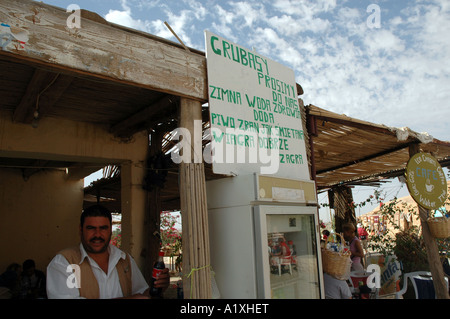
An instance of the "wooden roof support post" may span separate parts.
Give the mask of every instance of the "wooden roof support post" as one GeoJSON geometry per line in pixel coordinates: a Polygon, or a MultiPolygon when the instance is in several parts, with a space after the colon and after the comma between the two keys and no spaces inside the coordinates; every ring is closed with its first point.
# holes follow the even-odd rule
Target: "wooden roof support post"
{"type": "MultiPolygon", "coordinates": [[[[144,271],[144,277],[149,281],[150,281],[154,264],[158,258],[158,254],[161,248],[160,241],[160,223],[160,215],[162,210],[161,201],[161,188],[152,184],[151,189],[147,189],[146,207],[147,219],[147,248],[146,261],[144,271]]],[[[162,144],[162,139],[164,132],[160,131],[156,131],[151,134],[151,144],[148,151],[147,165],[146,167],[147,171],[146,174],[149,174],[150,167],[148,165],[149,158],[156,155],[161,152],[162,144]]],[[[151,187],[148,184],[147,187],[151,187]]]]}
{"type": "MultiPolygon", "coordinates": [[[[444,273],[442,264],[440,260],[439,252],[436,240],[432,235],[430,231],[429,227],[427,223],[427,219],[430,212],[426,209],[418,205],[419,209],[419,216],[421,224],[422,229],[422,233],[424,241],[426,247],[427,257],[433,279],[436,297],[438,299],[449,299],[449,293],[448,293],[444,277],[444,273]]],[[[409,156],[411,157],[420,151],[418,144],[412,144],[409,148],[409,156]]]]}
{"type": "Polygon", "coordinates": [[[313,138],[318,136],[317,127],[317,122],[315,116],[309,115],[309,111],[307,112],[305,108],[301,99],[299,99],[299,103],[301,103],[301,107],[303,111],[301,116],[304,116],[303,120],[303,124],[306,130],[306,135],[305,139],[307,142],[306,146],[310,148],[309,149],[310,169],[311,180],[312,178],[316,183],[316,189],[317,187],[317,181],[314,151],[314,145],[313,138]]]}
{"type": "Polygon", "coordinates": [[[180,203],[181,207],[182,222],[183,278],[184,299],[211,299],[210,256],[207,203],[206,200],[206,190],[204,166],[202,159],[201,145],[202,139],[202,132],[201,127],[202,113],[201,115],[202,106],[200,102],[184,98],[181,98],[180,105],[180,127],[187,129],[190,134],[191,140],[190,147],[191,159],[188,163],[184,162],[180,162],[179,173],[180,203]]]}
{"type": "Polygon", "coordinates": [[[335,230],[338,234],[343,232],[342,227],[345,223],[352,223],[356,226],[356,218],[354,208],[352,205],[353,200],[352,191],[350,187],[344,185],[333,188],[333,202],[335,213],[335,230]]]}

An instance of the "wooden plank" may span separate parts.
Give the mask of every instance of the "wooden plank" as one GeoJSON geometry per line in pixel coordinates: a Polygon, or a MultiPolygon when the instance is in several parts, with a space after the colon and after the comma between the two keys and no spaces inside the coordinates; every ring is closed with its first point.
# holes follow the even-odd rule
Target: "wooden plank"
{"type": "Polygon", "coordinates": [[[206,62],[205,56],[195,52],[189,52],[178,46],[169,44],[169,41],[158,41],[155,37],[139,32],[127,31],[110,23],[106,24],[83,18],[81,20],[81,27],[71,29],[67,27],[67,21],[71,13],[59,8],[28,0],[19,1],[9,0],[2,0],[0,4],[0,20],[3,30],[0,55],[12,55],[17,58],[38,62],[58,68],[143,87],[176,95],[188,97],[201,101],[207,101],[206,62]]]}
{"type": "MultiPolygon", "coordinates": [[[[151,187],[151,189],[147,189],[146,212],[147,218],[148,220],[146,228],[148,233],[146,247],[147,245],[146,263],[145,261],[146,266],[144,269],[144,277],[150,282],[153,266],[158,257],[158,254],[161,249],[161,243],[155,234],[161,232],[160,227],[162,206],[161,205],[161,196],[162,190],[158,187],[151,187]]],[[[163,132],[157,131],[151,135],[151,144],[148,151],[146,170],[153,169],[148,166],[149,159],[159,153],[161,149],[161,144],[163,132]]]]}
{"type": "Polygon", "coordinates": [[[390,153],[396,152],[405,148],[409,147],[410,143],[406,143],[408,144],[401,144],[396,147],[392,149],[386,149],[379,153],[367,155],[367,156],[360,158],[351,161],[343,164],[317,171],[316,173],[318,174],[327,173],[325,172],[335,171],[344,168],[346,168],[352,165],[372,160],[377,159],[382,156],[392,154],[390,153]]]}
{"type": "Polygon", "coordinates": [[[47,114],[50,109],[54,106],[63,94],[69,87],[73,81],[73,77],[67,75],[59,74],[55,80],[40,96],[39,111],[40,116],[47,114]]]}
{"type": "Polygon", "coordinates": [[[171,104],[175,102],[175,98],[170,96],[165,96],[157,101],[153,104],[134,114],[128,118],[112,126],[110,130],[114,135],[118,136],[122,136],[123,132],[128,133],[129,128],[134,126],[142,122],[142,121],[146,121],[150,119],[155,115],[159,113],[162,109],[166,108],[171,104]]]}
{"type": "Polygon", "coordinates": [[[13,121],[18,122],[31,123],[33,116],[34,112],[38,110],[39,106],[39,102],[41,93],[50,85],[57,75],[53,74],[49,72],[38,69],[36,69],[19,104],[16,108],[13,115],[13,121]]]}
{"type": "MultiPolygon", "coordinates": [[[[141,88],[121,85],[110,81],[98,80],[74,77],[70,85],[58,100],[54,107],[50,108],[47,115],[55,117],[66,117],[76,121],[81,121],[97,123],[102,123],[112,125],[120,121],[146,106],[151,104],[157,98],[165,94],[141,88]]],[[[58,81],[50,87],[52,88],[58,84],[58,81]]],[[[63,75],[62,73],[58,79],[63,75]]]]}
{"type": "Polygon", "coordinates": [[[386,127],[382,125],[377,124],[352,118],[342,114],[338,114],[333,112],[322,109],[314,105],[308,105],[309,114],[314,116],[317,121],[329,122],[343,125],[360,129],[370,132],[371,131],[389,135],[396,135],[386,127]]]}

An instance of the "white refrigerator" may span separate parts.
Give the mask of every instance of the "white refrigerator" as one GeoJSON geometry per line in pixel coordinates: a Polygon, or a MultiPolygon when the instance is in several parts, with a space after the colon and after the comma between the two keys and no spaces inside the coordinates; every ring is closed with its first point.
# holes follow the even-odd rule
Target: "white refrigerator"
{"type": "Polygon", "coordinates": [[[316,191],[314,181],[296,180],[252,174],[207,181],[207,193],[209,228],[211,255],[211,265],[215,274],[214,278],[221,298],[230,299],[265,299],[269,298],[290,299],[318,299],[324,297],[316,191]]]}

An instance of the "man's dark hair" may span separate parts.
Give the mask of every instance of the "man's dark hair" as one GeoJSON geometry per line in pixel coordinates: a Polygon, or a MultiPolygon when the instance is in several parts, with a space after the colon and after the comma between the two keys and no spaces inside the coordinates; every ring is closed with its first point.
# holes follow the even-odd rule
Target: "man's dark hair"
{"type": "Polygon", "coordinates": [[[24,271],[29,270],[27,269],[35,268],[35,264],[34,260],[30,259],[28,259],[24,261],[22,267],[24,271]]]}
{"type": "Polygon", "coordinates": [[[81,227],[83,227],[85,218],[88,217],[105,217],[109,219],[111,225],[112,221],[112,216],[110,211],[105,207],[97,204],[98,205],[93,205],[85,209],[82,213],[80,219],[80,223],[81,227]]]}

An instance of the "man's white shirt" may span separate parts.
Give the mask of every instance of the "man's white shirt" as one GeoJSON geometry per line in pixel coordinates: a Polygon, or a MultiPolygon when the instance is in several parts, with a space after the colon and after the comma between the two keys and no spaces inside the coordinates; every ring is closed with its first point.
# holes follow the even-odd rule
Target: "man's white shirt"
{"type": "MultiPolygon", "coordinates": [[[[106,299],[123,297],[116,266],[120,258],[126,259],[126,253],[122,251],[113,245],[109,244],[109,254],[108,273],[106,274],[93,259],[89,257],[81,243],[80,242],[81,260],[80,264],[87,258],[91,266],[93,273],[97,280],[99,288],[99,295],[100,299],[106,299]]],[[[75,299],[80,298],[79,289],[74,285],[68,284],[68,280],[69,276],[73,276],[73,272],[68,269],[69,263],[65,257],[58,253],[53,259],[47,267],[47,295],[49,299],[75,299]]],[[[142,293],[149,287],[133,258],[129,256],[131,261],[132,287],[132,294],[142,293]]]]}

